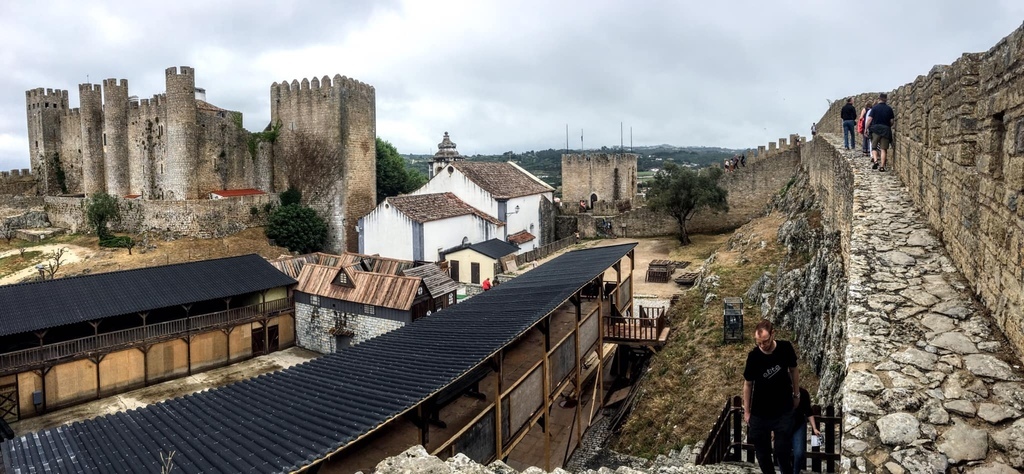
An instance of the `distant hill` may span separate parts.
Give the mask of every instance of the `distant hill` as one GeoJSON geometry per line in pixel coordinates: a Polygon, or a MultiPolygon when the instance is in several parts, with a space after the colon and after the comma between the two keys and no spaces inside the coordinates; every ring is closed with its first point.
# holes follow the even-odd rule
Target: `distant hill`
{"type": "MultiPolygon", "coordinates": [[[[638,162],[638,171],[649,171],[662,168],[665,162],[672,162],[676,164],[703,167],[720,162],[736,154],[745,153],[749,151],[712,147],[681,147],[664,144],[662,145],[633,147],[632,152],[640,155],[638,162]]],[[[510,151],[499,155],[466,155],[467,159],[479,161],[513,161],[557,189],[561,184],[561,155],[565,153],[565,149],[549,149],[536,151],[532,150],[519,153],[510,151]]],[[[426,174],[429,164],[433,159],[433,155],[413,154],[402,154],[410,166],[426,174]]],[[[618,148],[601,147],[600,149],[587,149],[586,153],[616,153],[618,148]]],[[[570,153],[581,153],[581,150],[570,150],[570,153]]]]}

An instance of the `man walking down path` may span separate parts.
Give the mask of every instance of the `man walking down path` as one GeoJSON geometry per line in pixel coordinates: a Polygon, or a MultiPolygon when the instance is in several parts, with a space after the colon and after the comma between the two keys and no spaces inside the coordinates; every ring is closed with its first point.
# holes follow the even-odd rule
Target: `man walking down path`
{"type": "Polygon", "coordinates": [[[789,341],[775,340],[774,329],[770,321],[762,320],[755,328],[755,347],[748,354],[745,366],[743,396],[744,419],[748,427],[748,440],[754,445],[757,462],[763,474],[775,474],[772,456],[772,434],[774,434],[774,451],[783,474],[793,472],[792,444],[793,412],[800,402],[799,381],[796,351],[789,341]]]}
{"type": "Polygon", "coordinates": [[[852,98],[847,98],[846,103],[841,110],[841,115],[844,140],[844,148],[848,150],[855,148],[856,144],[855,136],[856,122],[858,116],[856,108],[853,104],[852,98]]]}
{"type": "MultiPolygon", "coordinates": [[[[888,149],[892,140],[892,127],[895,117],[893,109],[887,105],[887,93],[880,93],[877,104],[872,109],[866,120],[865,125],[871,135],[872,142],[874,146],[878,151],[880,158],[878,171],[883,172],[886,170],[887,149],[888,149]]],[[[875,151],[872,149],[872,158],[875,159],[875,151]]]]}

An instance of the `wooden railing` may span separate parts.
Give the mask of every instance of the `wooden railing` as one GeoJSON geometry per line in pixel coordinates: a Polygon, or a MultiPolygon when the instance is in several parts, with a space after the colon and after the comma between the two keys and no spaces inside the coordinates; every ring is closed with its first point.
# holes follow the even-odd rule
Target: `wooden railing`
{"type": "Polygon", "coordinates": [[[9,373],[44,364],[124,347],[156,342],[186,335],[250,321],[291,311],[293,304],[291,297],[263,303],[128,329],[110,332],[8,353],[0,354],[0,373],[9,373]]]}
{"type": "Polygon", "coordinates": [[[666,317],[664,311],[656,312],[652,310],[661,308],[648,308],[650,317],[642,312],[641,317],[625,317],[609,315],[604,317],[605,339],[625,339],[637,341],[655,341],[659,339],[660,335],[666,324],[666,317]]]}
{"type": "MultiPolygon", "coordinates": [[[[714,464],[724,462],[743,462],[756,463],[753,444],[743,442],[743,410],[741,397],[737,396],[727,400],[716,422],[710,431],[701,450],[694,461],[698,465],[714,464]]],[[[816,405],[811,408],[823,437],[821,446],[808,447],[802,469],[807,469],[810,463],[810,472],[835,472],[840,460],[840,455],[836,448],[840,445],[838,434],[842,432],[841,419],[831,406],[825,407],[823,416],[821,407],[816,405]]]]}

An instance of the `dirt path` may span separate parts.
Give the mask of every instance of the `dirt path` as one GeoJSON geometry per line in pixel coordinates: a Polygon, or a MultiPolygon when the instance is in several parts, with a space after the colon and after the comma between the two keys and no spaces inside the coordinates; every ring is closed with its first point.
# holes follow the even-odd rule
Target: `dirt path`
{"type": "MultiPolygon", "coordinates": [[[[65,244],[47,244],[25,248],[29,251],[40,251],[44,256],[49,253],[61,248],[66,248],[67,252],[63,256],[61,262],[62,267],[68,265],[80,262],[94,255],[95,251],[91,249],[77,245],[65,244]]],[[[38,275],[38,270],[32,265],[12,273],[0,279],[0,285],[14,284],[38,275]]],[[[7,257],[18,254],[19,249],[11,249],[0,254],[0,258],[7,257]]],[[[58,277],[61,276],[58,272],[58,277]]]]}

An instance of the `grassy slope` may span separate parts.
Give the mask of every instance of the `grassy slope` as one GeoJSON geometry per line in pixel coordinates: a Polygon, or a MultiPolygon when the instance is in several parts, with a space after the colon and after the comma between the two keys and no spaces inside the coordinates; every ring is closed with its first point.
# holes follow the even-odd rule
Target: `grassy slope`
{"type": "MultiPolygon", "coordinates": [[[[778,244],[775,237],[782,218],[771,216],[755,220],[740,229],[719,251],[710,267],[710,273],[719,276],[719,287],[710,292],[718,295],[703,308],[704,294],[698,287],[687,291],[671,311],[673,331],[667,346],[653,358],[649,368],[650,372],[643,383],[640,400],[612,446],[618,452],[645,457],[651,457],[705,439],[728,397],[742,394],[742,372],[747,352],[753,347],[751,331],[760,319],[759,309],[746,302],[744,314],[745,343],[724,344],[722,340],[722,297],[733,296],[743,297],[747,290],[765,271],[772,272],[783,260],[785,249],[778,244]]],[[[801,384],[814,395],[818,382],[805,363],[801,362],[801,384]]],[[[780,339],[789,339],[789,333],[779,330],[780,339]]]]}

